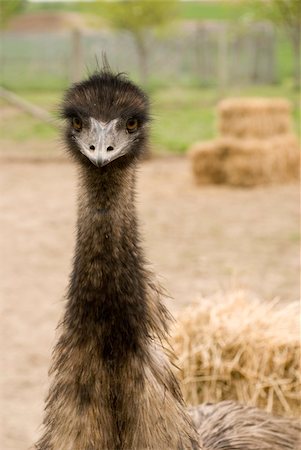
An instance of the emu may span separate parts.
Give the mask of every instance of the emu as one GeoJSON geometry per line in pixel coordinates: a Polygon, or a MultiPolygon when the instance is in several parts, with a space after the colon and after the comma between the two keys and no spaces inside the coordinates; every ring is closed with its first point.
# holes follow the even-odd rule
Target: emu
{"type": "Polygon", "coordinates": [[[60,336],[54,350],[51,371],[51,383],[46,403],[43,434],[36,445],[36,450],[188,450],[207,449],[276,450],[297,448],[299,424],[287,419],[273,417],[256,409],[225,402],[218,405],[207,405],[188,411],[164,348],[168,330],[169,314],[162,302],[160,292],[152,281],[152,276],[147,270],[140,240],[135,205],[135,175],[137,163],[147,148],[149,129],[149,102],[144,92],[124,76],[105,69],[74,85],[67,91],[61,107],[61,114],[66,123],[64,135],[67,150],[78,166],[80,183],[76,246],[64,315],[59,327],[60,336]]]}

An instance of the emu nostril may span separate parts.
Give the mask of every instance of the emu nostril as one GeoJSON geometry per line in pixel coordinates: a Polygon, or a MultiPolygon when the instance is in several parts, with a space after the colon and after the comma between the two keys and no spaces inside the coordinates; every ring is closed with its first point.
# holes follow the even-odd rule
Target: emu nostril
{"type": "Polygon", "coordinates": [[[107,151],[111,151],[115,149],[112,147],[112,146],[108,146],[107,149],[107,151]]]}
{"type": "Polygon", "coordinates": [[[90,145],[89,149],[90,147],[90,150],[95,150],[95,146],[94,145],[90,145]]]}

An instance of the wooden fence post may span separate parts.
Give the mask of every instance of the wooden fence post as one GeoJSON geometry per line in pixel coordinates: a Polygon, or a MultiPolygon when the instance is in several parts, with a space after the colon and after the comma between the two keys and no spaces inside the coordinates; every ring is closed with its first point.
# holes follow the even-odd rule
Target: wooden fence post
{"type": "Polygon", "coordinates": [[[84,58],[83,51],[82,38],[82,34],[81,30],[75,28],[72,30],[71,37],[71,83],[77,82],[81,79],[82,75],[84,58]]]}
{"type": "Polygon", "coordinates": [[[229,59],[228,50],[228,30],[226,25],[221,25],[218,31],[218,88],[220,92],[220,95],[223,95],[228,84],[228,74],[229,68],[228,63],[229,65],[228,57],[229,59]]]}

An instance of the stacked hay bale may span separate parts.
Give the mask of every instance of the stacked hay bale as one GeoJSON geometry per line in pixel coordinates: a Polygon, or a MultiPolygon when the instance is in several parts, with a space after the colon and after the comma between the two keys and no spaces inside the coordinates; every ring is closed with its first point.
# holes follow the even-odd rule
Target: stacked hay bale
{"type": "Polygon", "coordinates": [[[179,314],[172,335],[172,346],[177,356],[174,360],[176,366],[180,367],[180,379],[185,401],[194,405],[205,402],[218,402],[224,400],[235,400],[241,403],[259,407],[273,413],[299,416],[301,396],[299,302],[281,305],[274,302],[264,302],[238,291],[227,295],[218,295],[212,299],[204,299],[200,302],[187,308],[179,314]]]}
{"type": "Polygon", "coordinates": [[[219,130],[221,135],[239,138],[250,138],[267,139],[292,133],[291,109],[290,104],[287,100],[283,99],[250,98],[246,99],[235,98],[223,100],[218,106],[219,116],[219,130]]]}
{"type": "Polygon", "coordinates": [[[253,186],[259,184],[290,181],[298,178],[299,170],[299,146],[297,138],[293,132],[291,113],[291,108],[289,102],[283,99],[252,99],[228,99],[221,102],[218,108],[220,137],[212,141],[196,143],[192,147],[189,152],[192,162],[193,173],[198,184],[227,184],[235,186],[253,186]]]}

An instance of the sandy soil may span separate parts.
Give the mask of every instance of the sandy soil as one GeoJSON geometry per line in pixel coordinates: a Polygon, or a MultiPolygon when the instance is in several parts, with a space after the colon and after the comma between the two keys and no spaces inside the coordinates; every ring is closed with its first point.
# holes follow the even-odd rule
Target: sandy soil
{"type": "MultiPolygon", "coordinates": [[[[298,228],[298,187],[294,185],[275,186],[248,190],[215,187],[195,188],[186,160],[175,158],[146,162],[140,170],[138,190],[138,205],[147,256],[154,266],[154,270],[174,299],[167,302],[172,309],[179,308],[202,295],[209,295],[220,289],[243,287],[254,291],[264,298],[279,297],[286,301],[298,298],[298,228]]],[[[37,436],[43,408],[43,400],[47,387],[47,371],[55,335],[55,327],[61,313],[74,242],[74,232],[76,196],[76,171],[70,164],[63,162],[33,163],[27,162],[2,162],[2,192],[0,201],[2,209],[1,236],[2,347],[1,375],[3,428],[1,448],[8,450],[19,450],[28,448],[37,436]]]]}

